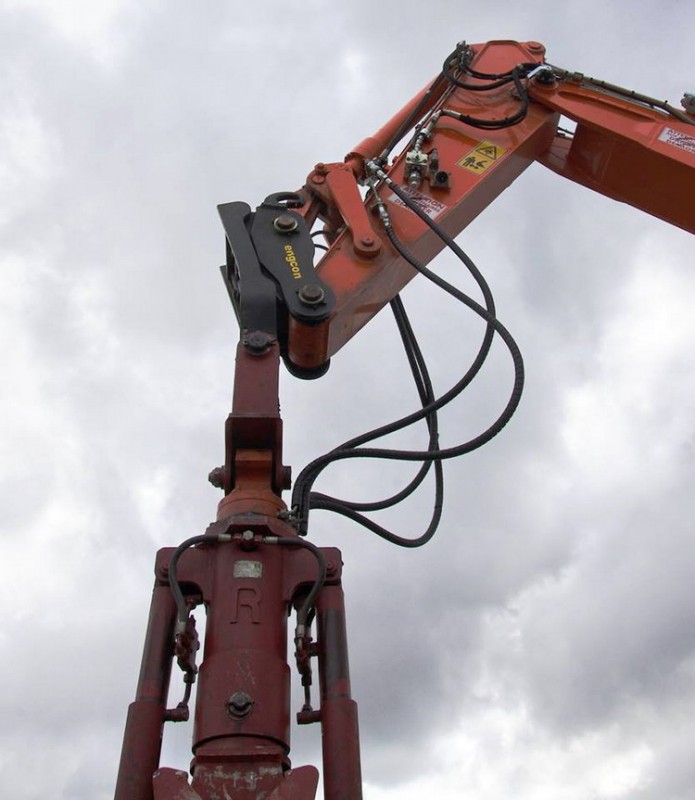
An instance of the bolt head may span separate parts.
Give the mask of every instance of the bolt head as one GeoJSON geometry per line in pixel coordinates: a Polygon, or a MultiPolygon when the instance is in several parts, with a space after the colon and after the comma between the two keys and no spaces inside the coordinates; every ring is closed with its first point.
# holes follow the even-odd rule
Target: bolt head
{"type": "Polygon", "coordinates": [[[254,331],[243,337],[242,342],[249,352],[255,355],[261,354],[268,350],[272,343],[272,339],[267,333],[260,331],[254,331]]]}
{"type": "Polygon", "coordinates": [[[293,232],[298,228],[298,222],[295,218],[288,214],[284,214],[274,218],[273,225],[278,232],[286,234],[293,232]]]}
{"type": "Polygon", "coordinates": [[[225,480],[225,467],[215,467],[209,474],[208,477],[209,482],[216,488],[223,488],[225,480]]]}
{"type": "Polygon", "coordinates": [[[249,714],[252,708],[254,702],[250,695],[245,692],[235,692],[226,702],[227,709],[230,715],[237,718],[243,717],[249,714]]]}
{"type": "Polygon", "coordinates": [[[298,298],[302,304],[309,306],[316,306],[323,302],[325,298],[325,293],[322,287],[316,284],[307,284],[298,291],[298,298]]]}

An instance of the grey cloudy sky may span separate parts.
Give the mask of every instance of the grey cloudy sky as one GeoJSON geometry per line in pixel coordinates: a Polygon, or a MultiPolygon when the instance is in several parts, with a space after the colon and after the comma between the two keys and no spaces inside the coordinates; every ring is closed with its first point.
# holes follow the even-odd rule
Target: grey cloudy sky
{"type": "MultiPolygon", "coordinates": [[[[219,499],[205,477],[221,460],[237,333],[217,267],[224,256],[215,204],[241,198],[255,205],[272,191],[298,188],[316,160],[335,161],[380,125],[436,72],[457,40],[540,39],[553,63],[677,102],[691,90],[695,15],[690,2],[476,3],[447,2],[171,2],[4,0],[0,4],[0,336],[3,365],[1,475],[3,723],[0,729],[0,788],[6,797],[100,800],[112,796],[125,712],[134,693],[156,549],[204,530],[219,499]]],[[[695,383],[693,239],[688,234],[563,181],[538,166],[531,168],[459,239],[493,285],[500,317],[518,339],[527,363],[527,389],[518,415],[492,444],[447,469],[447,504],[440,534],[423,551],[403,552],[324,512],[313,515],[312,540],[344,550],[353,686],[360,708],[366,796],[372,800],[419,797],[536,800],[684,800],[695,796],[695,499],[693,495],[695,383]]],[[[380,317],[336,357],[326,378],[306,385],[283,377],[286,460],[295,470],[340,441],[411,409],[416,401],[390,320],[380,317]]],[[[463,373],[480,326],[418,281],[404,293],[441,392],[463,373]]],[[[481,429],[504,403],[512,372],[501,347],[476,389],[443,419],[443,441],[450,445],[481,429]]],[[[320,486],[345,497],[366,498],[373,486],[399,480],[389,467],[336,467],[320,486]]],[[[404,534],[416,534],[427,518],[428,496],[389,520],[404,534]]],[[[163,764],[186,767],[189,730],[176,729],[166,737],[163,764]]],[[[293,763],[318,762],[318,731],[302,729],[294,736],[293,763]]],[[[460,281],[458,264],[444,256],[436,269],[460,281]]]]}

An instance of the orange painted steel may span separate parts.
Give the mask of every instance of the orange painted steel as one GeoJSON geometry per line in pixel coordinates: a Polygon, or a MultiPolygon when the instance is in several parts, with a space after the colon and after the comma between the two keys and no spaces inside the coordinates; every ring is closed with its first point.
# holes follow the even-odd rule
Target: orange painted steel
{"type": "Polygon", "coordinates": [[[695,232],[695,126],[674,117],[668,117],[654,109],[574,82],[557,81],[553,84],[532,83],[528,92],[534,100],[577,122],[573,138],[556,137],[550,148],[537,159],[558,174],[614,199],[627,203],[688,231],[695,232]]]}
{"type": "MultiPolygon", "coordinates": [[[[624,201],[691,232],[695,232],[695,126],[642,104],[565,80],[546,82],[533,78],[527,82],[532,101],[526,117],[518,124],[497,130],[481,130],[454,119],[441,117],[427,146],[438,150],[442,165],[451,172],[449,189],[434,188],[425,180],[413,196],[450,235],[457,235],[535,160],[559,174],[617,200],[624,201]],[[556,132],[561,114],[579,123],[573,139],[556,132]],[[465,164],[482,147],[498,156],[476,171],[475,163],[465,164]]],[[[426,95],[427,86],[372,137],[366,138],[347,155],[345,164],[319,164],[325,174],[341,169],[341,183],[317,190],[315,171],[310,174],[303,191],[309,200],[303,213],[312,221],[318,216],[326,221],[330,250],[316,267],[321,279],[333,289],[338,305],[329,321],[313,328],[296,321],[290,322],[289,358],[300,367],[314,369],[333,355],[414,277],[415,272],[382,235],[376,218],[372,227],[375,242],[366,253],[364,243],[351,234],[356,229],[364,240],[365,206],[357,207],[357,182],[350,184],[351,174],[363,179],[365,163],[378,155],[426,95]]],[[[420,114],[443,108],[484,119],[501,119],[519,110],[519,100],[510,84],[483,93],[437,84],[420,114]]],[[[444,248],[440,239],[383,184],[377,193],[387,203],[398,238],[417,257],[426,264],[444,248]]],[[[471,47],[476,55],[471,65],[479,72],[502,73],[521,63],[544,63],[545,46],[537,42],[495,41],[471,47]]],[[[389,177],[402,186],[406,156],[403,152],[388,171],[389,177]]]]}
{"type": "MultiPolygon", "coordinates": [[[[427,148],[438,148],[441,163],[451,172],[449,189],[435,189],[426,181],[419,187],[415,196],[419,203],[427,206],[429,214],[452,236],[459,233],[551,145],[556,132],[558,113],[534,104],[524,120],[512,127],[484,132],[456,120],[442,117],[427,148]],[[500,156],[483,171],[471,169],[461,162],[478,147],[493,145],[500,156]]],[[[416,274],[387,240],[382,239],[379,255],[363,258],[350,233],[349,227],[339,235],[317,267],[321,279],[331,286],[336,296],[336,310],[329,323],[328,335],[297,323],[290,330],[289,351],[292,361],[305,368],[315,368],[334,354],[412,279],[416,274]]],[[[496,90],[473,93],[456,87],[434,94],[428,110],[444,107],[459,113],[492,119],[505,117],[518,111],[519,101],[506,85],[496,90]]],[[[396,199],[388,188],[382,187],[378,193],[388,204],[395,231],[405,246],[424,262],[428,262],[444,248],[443,241],[437,235],[396,199]]],[[[493,73],[507,72],[522,62],[541,64],[543,52],[536,43],[494,42],[482,46],[473,64],[477,70],[493,73]]],[[[412,101],[372,138],[365,140],[348,155],[353,165],[377,156],[417,102],[412,101]]],[[[403,184],[405,154],[400,155],[388,174],[395,182],[403,184]]],[[[314,196],[311,174],[304,190],[307,195],[314,196]]],[[[332,222],[336,210],[327,208],[323,214],[332,222]]],[[[374,229],[380,229],[375,218],[374,229]]]]}

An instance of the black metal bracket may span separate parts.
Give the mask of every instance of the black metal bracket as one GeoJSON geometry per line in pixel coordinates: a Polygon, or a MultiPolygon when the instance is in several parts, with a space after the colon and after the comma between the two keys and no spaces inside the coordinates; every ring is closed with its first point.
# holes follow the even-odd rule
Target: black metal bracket
{"type": "Polygon", "coordinates": [[[332,312],[335,302],[332,290],[320,280],[313,266],[315,248],[307,224],[303,217],[288,206],[277,206],[276,201],[277,195],[271,195],[255,212],[251,230],[251,238],[262,267],[277,282],[282,302],[290,316],[306,324],[316,324],[325,320],[332,312]]]}
{"type": "Polygon", "coordinates": [[[259,331],[280,339],[281,351],[285,351],[288,316],[308,325],[320,324],[329,317],[335,305],[335,298],[331,288],[322,282],[313,266],[314,246],[307,223],[302,216],[292,209],[303,204],[303,197],[294,193],[271,194],[253,213],[248,203],[234,202],[218,206],[226,238],[226,264],[220,268],[243,335],[259,331]]]}
{"type": "Polygon", "coordinates": [[[274,282],[263,272],[250,236],[249,227],[253,216],[250,206],[243,202],[234,202],[217,206],[225,232],[226,240],[226,263],[221,268],[222,276],[236,314],[242,337],[252,332],[262,332],[272,337],[277,337],[276,288],[274,282]]]}

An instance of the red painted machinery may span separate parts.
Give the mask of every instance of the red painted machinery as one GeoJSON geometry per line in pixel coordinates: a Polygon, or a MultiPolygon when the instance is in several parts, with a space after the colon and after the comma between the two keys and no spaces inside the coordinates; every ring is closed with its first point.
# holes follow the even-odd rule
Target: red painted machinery
{"type": "Polygon", "coordinates": [[[532,162],[538,161],[563,176],[695,233],[695,97],[686,94],[682,111],[643,95],[546,64],[542,44],[499,41],[471,46],[461,42],[446,59],[441,73],[385,126],[355,147],[342,163],[317,163],[300,191],[269,196],[254,212],[246,203],[229,203],[219,208],[226,235],[227,258],[223,273],[240,325],[232,412],[226,423],[226,463],[210,477],[226,493],[206,533],[159,552],[149,623],[136,698],[129,708],[115,800],[312,800],[319,775],[315,767],[290,767],[290,669],[287,663],[287,618],[295,610],[295,659],[306,696],[297,721],[321,724],[325,800],[358,800],[361,787],[356,704],[351,700],[339,550],[315,547],[305,538],[310,508],[333,509],[397,544],[416,547],[431,538],[441,513],[442,461],[481,446],[504,427],[519,402],[524,368],[515,342],[496,317],[494,302],[484,279],[452,239],[532,162]],[[317,377],[326,370],[330,358],[383,307],[392,304],[423,406],[403,420],[346,443],[306,467],[296,479],[290,508],[281,500],[292,481],[282,461],[282,424],[279,413],[278,380],[280,360],[299,377],[317,377]],[[476,359],[461,380],[443,397],[434,398],[427,372],[397,293],[419,272],[462,301],[485,321],[485,333],[476,359]],[[471,441],[445,449],[439,448],[436,412],[470,383],[482,364],[495,334],[501,336],[515,361],[515,381],[507,406],[497,422],[471,441]],[[326,464],[355,456],[420,461],[422,469],[406,489],[382,503],[353,504],[311,491],[313,482],[326,464]],[[419,539],[404,539],[378,526],[365,513],[394,504],[413,491],[432,468],[437,488],[431,524],[419,539]],[[187,719],[190,688],[198,678],[191,773],[158,766],[164,722],[187,719]],[[483,305],[443,281],[424,266],[445,247],[450,247],[464,262],[482,288],[483,305]],[[421,419],[430,433],[428,449],[412,453],[368,446],[375,438],[421,419]],[[173,660],[184,672],[185,697],[177,708],[166,708],[173,660]],[[191,611],[202,603],[207,613],[203,663],[197,666],[198,637],[191,611]],[[315,267],[312,229],[321,221],[326,252],[315,267]],[[312,663],[318,664],[318,708],[312,707],[312,663]],[[573,132],[559,127],[561,116],[575,123],[573,132]],[[406,147],[393,161],[390,154],[403,141],[406,147]]]}

